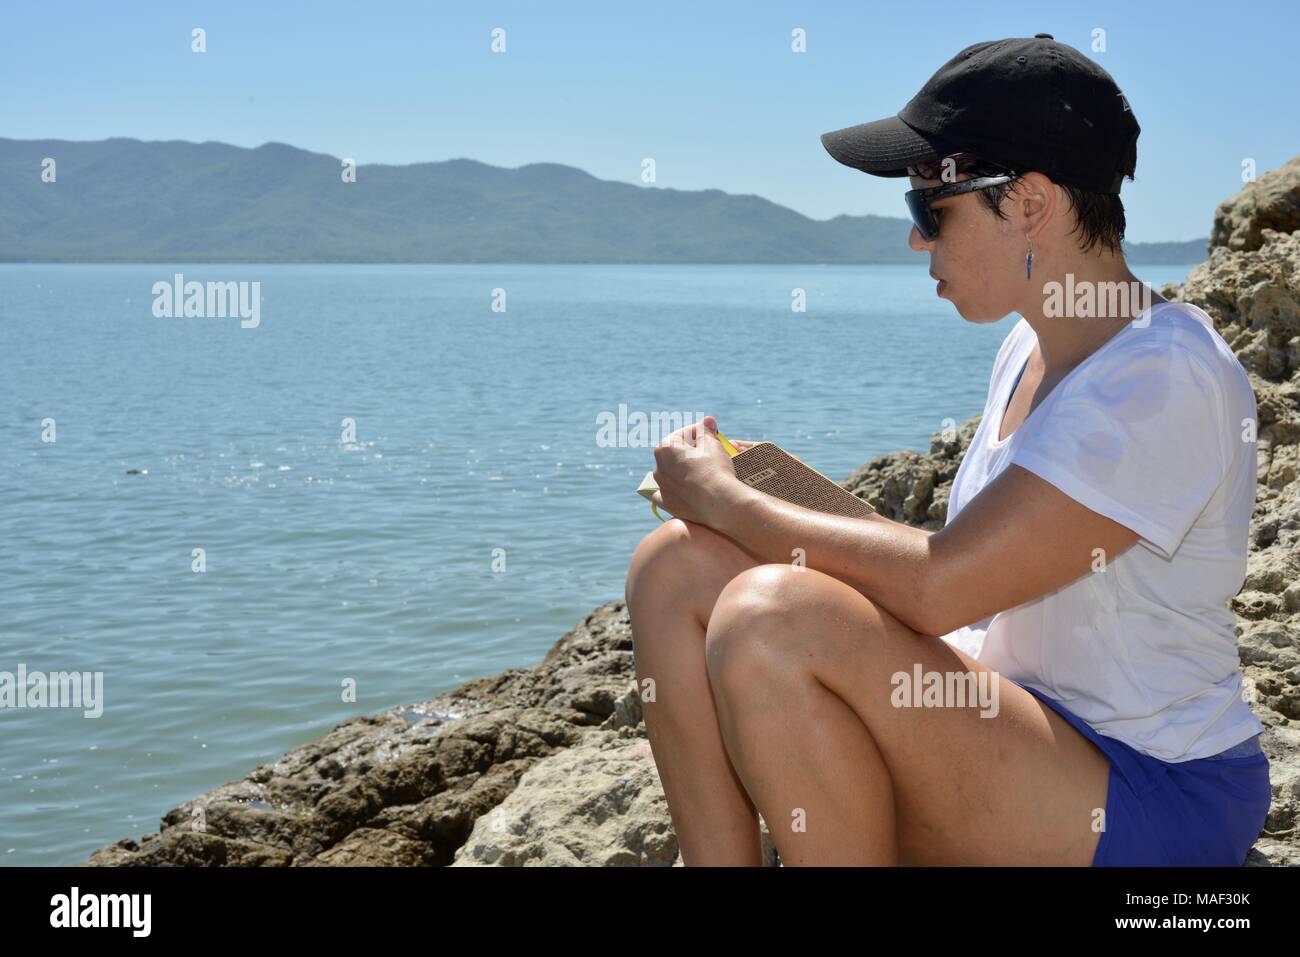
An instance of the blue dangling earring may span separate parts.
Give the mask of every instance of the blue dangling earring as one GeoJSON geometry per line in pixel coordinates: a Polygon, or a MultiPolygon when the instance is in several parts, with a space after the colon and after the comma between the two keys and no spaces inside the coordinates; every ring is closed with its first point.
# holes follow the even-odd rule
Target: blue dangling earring
{"type": "Polygon", "coordinates": [[[1032,240],[1027,235],[1027,239],[1029,243],[1029,250],[1026,261],[1026,277],[1028,281],[1031,277],[1033,252],[1032,251],[1032,240]]]}

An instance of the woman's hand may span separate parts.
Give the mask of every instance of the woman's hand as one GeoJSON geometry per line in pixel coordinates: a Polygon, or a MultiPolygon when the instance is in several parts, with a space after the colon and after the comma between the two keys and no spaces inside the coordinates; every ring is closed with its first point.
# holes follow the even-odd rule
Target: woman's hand
{"type": "MultiPolygon", "coordinates": [[[[659,487],[652,500],[659,507],[665,509],[677,518],[709,526],[723,510],[731,506],[749,487],[737,479],[728,454],[716,436],[717,424],[715,417],[710,415],[667,436],[654,449],[656,465],[653,475],[659,487]]],[[[733,442],[741,450],[756,443],[750,442],[733,442]]]]}

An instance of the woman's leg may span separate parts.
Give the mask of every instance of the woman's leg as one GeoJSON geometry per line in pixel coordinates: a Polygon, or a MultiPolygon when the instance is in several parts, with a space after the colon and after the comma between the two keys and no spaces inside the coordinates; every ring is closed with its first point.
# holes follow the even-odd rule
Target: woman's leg
{"type": "Polygon", "coordinates": [[[728,538],[695,523],[672,519],[647,535],[637,547],[628,571],[625,593],[632,625],[637,684],[642,694],[647,732],[685,865],[761,865],[761,845],[757,813],[729,761],[721,736],[705,664],[705,630],[716,598],[731,579],[760,561],[728,538]]]}
{"type": "Polygon", "coordinates": [[[1103,827],[1110,764],[1100,750],[1036,697],[936,637],[918,634],[844,582],[812,569],[765,563],[733,577],[716,601],[706,632],[706,660],[727,753],[746,790],[767,822],[784,864],[1090,865],[1103,827]],[[928,700],[939,706],[908,706],[897,694],[911,686],[918,669],[955,691],[955,680],[973,676],[989,697],[960,704],[947,693],[928,700]]]}

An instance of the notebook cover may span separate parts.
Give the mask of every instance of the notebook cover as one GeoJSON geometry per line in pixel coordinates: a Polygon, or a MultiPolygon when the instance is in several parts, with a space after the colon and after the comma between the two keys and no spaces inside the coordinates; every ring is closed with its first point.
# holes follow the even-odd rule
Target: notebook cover
{"type": "MultiPolygon", "coordinates": [[[[754,488],[788,502],[820,512],[851,518],[867,518],[877,513],[868,502],[849,492],[840,485],[808,466],[799,459],[770,442],[760,442],[730,458],[736,476],[754,488]]],[[[657,489],[652,469],[636,490],[649,500],[657,489]]]]}

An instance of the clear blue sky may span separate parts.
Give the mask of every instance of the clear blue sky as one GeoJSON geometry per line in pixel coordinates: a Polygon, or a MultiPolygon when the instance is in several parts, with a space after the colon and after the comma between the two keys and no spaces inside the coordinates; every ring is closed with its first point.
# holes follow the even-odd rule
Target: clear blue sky
{"type": "Polygon", "coordinates": [[[643,156],[657,160],[657,186],[757,194],[819,220],[841,213],[903,216],[903,180],[882,180],[838,165],[822,150],[819,133],[896,113],[937,67],[970,42],[1047,32],[1092,56],[1117,79],[1142,125],[1136,181],[1124,185],[1130,241],[1178,240],[1206,236],[1216,201],[1240,189],[1242,159],[1253,157],[1261,173],[1300,153],[1300,79],[1294,60],[1300,21],[1296,3],[1275,0],[1220,7],[1163,2],[928,4],[889,5],[831,0],[817,2],[493,3],[383,2],[95,2],[5,4],[0,10],[0,135],[14,138],[214,140],[251,147],[273,140],[362,162],[401,163],[467,157],[508,168],[542,160],[572,165],[601,178],[638,184],[643,156]],[[507,30],[507,53],[494,56],[488,47],[495,26],[507,30]],[[792,54],[789,37],[795,27],[806,30],[808,53],[792,54]],[[208,53],[190,52],[190,30],[206,28],[208,53]],[[1092,30],[1106,30],[1106,52],[1091,52],[1092,30]]]}

